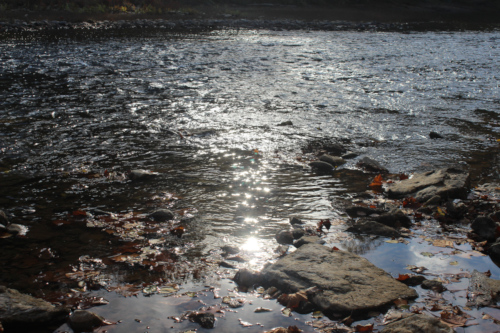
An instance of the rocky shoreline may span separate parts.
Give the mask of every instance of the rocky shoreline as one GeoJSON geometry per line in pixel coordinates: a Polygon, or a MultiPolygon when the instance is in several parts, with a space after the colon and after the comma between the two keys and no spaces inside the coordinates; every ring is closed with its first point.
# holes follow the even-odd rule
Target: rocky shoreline
{"type": "Polygon", "coordinates": [[[371,31],[398,32],[421,31],[442,31],[499,29],[498,24],[467,24],[440,21],[430,22],[374,22],[335,21],[325,20],[309,21],[297,19],[258,19],[226,18],[224,19],[178,19],[174,20],[164,19],[148,19],[120,20],[112,21],[108,20],[98,21],[90,20],[83,22],[73,22],[62,20],[39,20],[31,21],[17,20],[0,22],[0,34],[6,35],[14,33],[63,32],[76,33],[90,31],[102,31],[108,33],[113,31],[146,30],[158,30],[168,32],[196,33],[214,31],[257,30],[274,30],[278,31],[287,30],[336,31],[349,31],[366,32],[371,31]]]}

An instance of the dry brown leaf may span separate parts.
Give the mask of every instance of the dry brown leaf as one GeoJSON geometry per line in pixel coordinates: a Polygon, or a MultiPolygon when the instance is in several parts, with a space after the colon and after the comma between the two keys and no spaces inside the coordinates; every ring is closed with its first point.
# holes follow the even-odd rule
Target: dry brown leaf
{"type": "Polygon", "coordinates": [[[460,315],[447,311],[442,311],[441,314],[441,321],[453,328],[460,327],[464,327],[468,319],[460,315]]]}
{"type": "Polygon", "coordinates": [[[447,247],[454,248],[454,244],[453,241],[449,240],[442,239],[438,239],[433,241],[432,245],[438,247],[447,247]]]}

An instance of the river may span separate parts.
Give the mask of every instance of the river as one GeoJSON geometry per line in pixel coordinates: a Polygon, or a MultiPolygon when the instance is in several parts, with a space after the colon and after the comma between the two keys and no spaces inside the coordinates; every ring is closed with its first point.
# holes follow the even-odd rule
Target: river
{"type": "MultiPolygon", "coordinates": [[[[273,256],[275,232],[288,226],[289,216],[299,216],[313,226],[322,218],[339,222],[333,229],[345,236],[343,207],[358,193],[366,191],[373,175],[361,173],[355,165],[362,156],[372,157],[394,173],[409,173],[456,165],[469,169],[474,184],[499,181],[500,95],[500,32],[348,32],[240,30],[187,35],[152,32],[125,36],[102,33],[84,37],[4,39],[0,43],[0,207],[10,214],[13,222],[28,226],[26,237],[4,239],[0,283],[51,300],[62,300],[70,288],[82,287],[70,273],[79,271],[100,273],[93,292],[112,300],[113,310],[97,310],[117,321],[117,313],[149,317],[149,325],[159,331],[173,326],[173,321],[165,317],[176,308],[163,297],[124,298],[115,293],[104,292],[102,288],[172,283],[196,290],[197,284],[227,286],[227,279],[217,280],[204,265],[227,243],[241,248],[249,261],[241,265],[257,269],[273,256]],[[331,175],[319,175],[308,167],[307,146],[320,141],[336,142],[358,155],[331,175]],[[178,216],[174,224],[151,225],[140,219],[156,208],[171,208],[178,216]],[[107,228],[105,220],[78,220],[78,211],[100,209],[115,214],[115,227],[107,228]],[[130,182],[124,174],[133,169],[145,169],[159,174],[152,181],[130,182]],[[160,257],[171,264],[161,266],[145,264],[143,260],[160,257]],[[184,226],[182,238],[169,234],[170,227],[184,226]],[[128,253],[136,254],[140,261],[115,256],[128,253]],[[431,140],[429,132],[437,132],[444,138],[431,140]],[[162,314],[151,313],[162,306],[162,314]]],[[[354,247],[383,268],[394,274],[408,264],[407,259],[385,264],[389,251],[383,241],[371,240],[354,247]]],[[[107,331],[145,331],[138,321],[131,320],[107,331]]],[[[500,270],[487,259],[481,261],[499,279],[500,270]]],[[[264,319],[267,329],[286,317],[264,319]]],[[[227,320],[227,328],[221,323],[218,331],[231,331],[231,320],[227,320]]],[[[184,323],[176,331],[198,326],[184,323]]]]}

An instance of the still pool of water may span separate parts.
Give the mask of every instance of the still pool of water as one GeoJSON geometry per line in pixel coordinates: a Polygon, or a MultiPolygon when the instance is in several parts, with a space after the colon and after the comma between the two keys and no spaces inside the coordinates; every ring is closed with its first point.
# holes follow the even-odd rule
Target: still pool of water
{"type": "MultiPolygon", "coordinates": [[[[330,232],[353,238],[344,233],[346,218],[342,208],[357,194],[366,191],[373,176],[357,170],[356,163],[363,155],[374,158],[394,173],[408,173],[455,165],[470,169],[473,183],[499,182],[500,94],[500,32],[443,32],[411,33],[272,31],[246,31],[174,36],[156,31],[125,36],[100,34],[86,37],[3,39],[0,43],[0,207],[12,216],[11,221],[29,227],[26,237],[2,239],[0,283],[52,300],[81,285],[71,272],[99,272],[94,286],[121,287],[175,282],[189,290],[201,291],[206,283],[224,290],[235,288],[224,277],[216,278],[214,264],[223,244],[238,246],[246,262],[236,265],[258,269],[275,255],[275,232],[288,226],[288,217],[298,214],[312,227],[322,218],[337,222],[330,232]],[[325,140],[336,142],[359,155],[330,175],[318,175],[307,166],[304,147],[325,140]],[[156,208],[171,208],[178,216],[173,224],[153,225],[142,218],[156,208]],[[83,220],[72,212],[97,208],[116,214],[117,220],[83,220]],[[131,183],[122,175],[132,169],[146,169],[160,174],[154,180],[131,183]],[[186,228],[181,239],[170,234],[169,229],[179,226],[186,228]],[[444,136],[440,140],[429,139],[431,130],[444,136]],[[137,254],[137,260],[118,256],[137,254]],[[113,229],[106,228],[106,223],[116,223],[113,229]]],[[[179,315],[177,302],[161,296],[128,298],[101,290],[89,292],[105,296],[112,303],[95,309],[116,321],[120,312],[127,318],[147,316],[159,332],[174,323],[165,317],[179,315]]],[[[422,259],[410,246],[368,239],[347,245],[393,275],[422,259]],[[405,248],[393,256],[393,246],[405,248]]],[[[266,329],[295,322],[274,312],[262,316],[266,329]]],[[[494,278],[500,278],[500,270],[485,256],[476,264],[492,273],[494,278]]],[[[137,321],[129,321],[126,331],[144,331],[137,321]]],[[[174,327],[176,331],[198,327],[185,321],[174,327]]],[[[252,309],[244,307],[245,321],[254,321],[252,309]]],[[[461,269],[473,270],[472,261],[463,261],[461,269]]],[[[255,298],[255,304],[270,302],[255,298]]],[[[209,290],[204,297],[214,299],[209,290]]]]}

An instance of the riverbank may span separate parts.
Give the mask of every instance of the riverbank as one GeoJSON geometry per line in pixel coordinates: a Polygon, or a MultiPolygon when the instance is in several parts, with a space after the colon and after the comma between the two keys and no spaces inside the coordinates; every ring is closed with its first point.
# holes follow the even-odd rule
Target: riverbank
{"type": "Polygon", "coordinates": [[[201,31],[237,28],[252,29],[315,30],[337,31],[341,30],[360,31],[370,30],[383,31],[471,30],[496,29],[500,24],[500,9],[490,4],[414,4],[410,5],[404,4],[385,3],[376,5],[364,4],[321,6],[289,6],[266,4],[244,6],[226,5],[210,6],[197,6],[159,14],[142,14],[126,12],[118,13],[91,13],[56,10],[8,10],[0,13],[0,32],[75,29],[113,29],[136,28],[164,28],[177,31],[201,31]]]}

